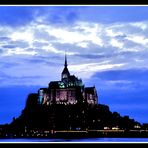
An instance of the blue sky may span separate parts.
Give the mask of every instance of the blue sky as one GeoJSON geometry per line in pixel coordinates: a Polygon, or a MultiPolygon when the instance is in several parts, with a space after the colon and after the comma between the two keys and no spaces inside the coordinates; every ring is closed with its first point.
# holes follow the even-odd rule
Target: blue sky
{"type": "Polygon", "coordinates": [[[97,89],[100,103],[108,105],[111,111],[118,111],[122,116],[127,115],[142,123],[148,122],[148,100],[148,63],[148,10],[147,6],[0,6],[0,90],[0,124],[11,122],[13,117],[18,117],[25,106],[26,99],[29,93],[33,92],[37,92],[38,88],[43,87],[47,87],[49,82],[53,80],[60,80],[61,72],[63,68],[65,50],[67,51],[68,61],[68,66],[70,73],[75,75],[82,79],[86,86],[91,86],[95,85],[97,89]]]}

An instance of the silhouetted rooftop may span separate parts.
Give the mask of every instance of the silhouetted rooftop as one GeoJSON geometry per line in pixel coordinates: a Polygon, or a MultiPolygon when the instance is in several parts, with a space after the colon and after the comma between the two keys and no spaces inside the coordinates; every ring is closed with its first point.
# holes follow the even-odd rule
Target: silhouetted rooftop
{"type": "Polygon", "coordinates": [[[86,87],[85,90],[86,93],[93,94],[94,92],[94,87],[86,87]]]}

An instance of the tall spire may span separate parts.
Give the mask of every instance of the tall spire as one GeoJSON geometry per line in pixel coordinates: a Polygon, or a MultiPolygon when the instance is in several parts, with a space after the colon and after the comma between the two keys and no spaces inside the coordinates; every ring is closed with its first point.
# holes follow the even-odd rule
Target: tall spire
{"type": "Polygon", "coordinates": [[[64,66],[67,67],[67,56],[65,51],[65,62],[64,66]]]}
{"type": "Polygon", "coordinates": [[[67,67],[67,60],[66,51],[65,54],[65,61],[64,68],[62,72],[61,77],[62,80],[66,78],[67,79],[70,75],[69,71],[67,67]]]}

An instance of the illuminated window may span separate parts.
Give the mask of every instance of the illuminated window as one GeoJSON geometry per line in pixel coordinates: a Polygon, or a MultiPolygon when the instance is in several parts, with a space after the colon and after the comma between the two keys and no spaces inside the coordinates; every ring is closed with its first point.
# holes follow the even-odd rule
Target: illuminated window
{"type": "Polygon", "coordinates": [[[73,86],[73,83],[71,82],[69,82],[69,86],[73,86]]]}
{"type": "Polygon", "coordinates": [[[63,78],[68,78],[68,75],[67,74],[63,74],[63,78]]]}
{"type": "Polygon", "coordinates": [[[60,88],[65,88],[65,86],[63,82],[60,82],[58,83],[60,88]]]}
{"type": "Polygon", "coordinates": [[[42,97],[43,94],[43,90],[40,90],[39,93],[42,97]]]}
{"type": "Polygon", "coordinates": [[[42,103],[42,96],[39,96],[39,103],[42,103]]]}

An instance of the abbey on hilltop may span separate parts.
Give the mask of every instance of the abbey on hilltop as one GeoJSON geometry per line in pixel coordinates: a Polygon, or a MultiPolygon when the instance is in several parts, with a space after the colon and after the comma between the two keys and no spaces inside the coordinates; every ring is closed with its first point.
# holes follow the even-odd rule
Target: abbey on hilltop
{"type": "Polygon", "coordinates": [[[12,123],[3,125],[0,126],[0,138],[23,138],[21,137],[30,138],[45,138],[51,137],[55,138],[79,138],[102,137],[147,137],[148,133],[147,132],[146,127],[141,128],[141,124],[128,116],[121,117],[119,113],[115,112],[112,113],[107,105],[105,105],[98,103],[98,98],[97,93],[95,87],[85,87],[81,79],[79,79],[73,75],[70,75],[67,65],[67,58],[65,54],[65,61],[64,68],[61,74],[61,81],[51,81],[48,86],[48,88],[40,88],[37,93],[30,93],[27,98],[26,105],[21,114],[18,118],[13,118],[12,123]],[[142,128],[144,132],[140,132],[142,128]]]}
{"type": "Polygon", "coordinates": [[[47,105],[58,104],[66,104],[64,105],[72,104],[76,104],[80,102],[83,103],[94,104],[98,104],[98,97],[97,92],[94,85],[94,87],[85,87],[81,79],[79,79],[75,76],[74,75],[70,75],[70,73],[67,66],[67,57],[65,53],[65,61],[64,68],[61,74],[61,81],[51,81],[48,86],[48,88],[40,88],[38,92],[38,103],[41,104],[47,105]]]}

